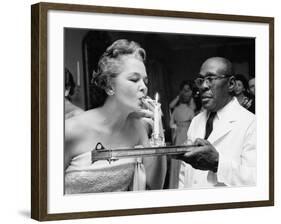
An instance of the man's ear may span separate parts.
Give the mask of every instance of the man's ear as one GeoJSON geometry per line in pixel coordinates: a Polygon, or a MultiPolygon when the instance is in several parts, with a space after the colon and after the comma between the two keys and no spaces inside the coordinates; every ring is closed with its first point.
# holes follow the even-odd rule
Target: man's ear
{"type": "Polygon", "coordinates": [[[236,85],[236,82],[234,76],[231,76],[228,80],[228,90],[231,94],[234,90],[236,85]]]}

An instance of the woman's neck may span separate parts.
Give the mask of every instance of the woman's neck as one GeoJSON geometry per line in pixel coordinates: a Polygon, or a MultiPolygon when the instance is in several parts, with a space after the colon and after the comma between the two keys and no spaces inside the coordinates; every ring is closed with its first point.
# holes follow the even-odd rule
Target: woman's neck
{"type": "Polygon", "coordinates": [[[235,97],[239,100],[237,101],[242,100],[243,100],[244,96],[245,97],[244,93],[241,93],[235,97]]]}
{"type": "Polygon", "coordinates": [[[243,101],[245,97],[244,93],[242,93],[236,96],[236,97],[239,103],[241,104],[243,101]]]}
{"type": "Polygon", "coordinates": [[[126,111],[115,101],[108,99],[103,106],[99,108],[100,114],[102,118],[100,121],[102,123],[99,123],[109,131],[116,132],[114,131],[119,131],[125,127],[128,118],[129,112],[130,111],[126,111]]]}
{"type": "Polygon", "coordinates": [[[183,101],[179,103],[179,105],[183,105],[190,106],[190,101],[186,102],[183,102],[183,101]]]}

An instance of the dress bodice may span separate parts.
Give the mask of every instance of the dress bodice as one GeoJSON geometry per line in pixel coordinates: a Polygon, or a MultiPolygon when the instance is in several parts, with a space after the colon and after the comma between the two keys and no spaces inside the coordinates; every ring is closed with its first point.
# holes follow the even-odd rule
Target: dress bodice
{"type": "Polygon", "coordinates": [[[126,191],[133,187],[134,178],[136,167],[140,168],[140,165],[136,163],[136,159],[132,158],[126,159],[121,159],[110,163],[107,161],[102,161],[102,160],[92,163],[91,158],[91,152],[87,152],[73,158],[69,166],[65,172],[65,194],[86,193],[105,192],[122,191],[126,191]]]}
{"type": "Polygon", "coordinates": [[[192,108],[191,108],[185,104],[180,104],[180,105],[176,107],[173,113],[174,119],[177,124],[183,122],[190,122],[194,116],[194,112],[192,108]]]}

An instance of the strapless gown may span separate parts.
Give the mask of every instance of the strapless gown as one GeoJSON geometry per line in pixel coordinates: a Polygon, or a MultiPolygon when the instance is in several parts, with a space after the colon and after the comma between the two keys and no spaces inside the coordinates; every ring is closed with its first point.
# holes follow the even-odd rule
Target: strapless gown
{"type": "Polygon", "coordinates": [[[92,163],[91,158],[91,152],[87,152],[73,158],[69,166],[65,172],[65,194],[87,193],[106,192],[112,192],[134,190],[145,190],[146,181],[145,178],[145,172],[144,167],[140,158],[135,158],[121,159],[110,163],[107,161],[102,161],[102,160],[92,163]]]}

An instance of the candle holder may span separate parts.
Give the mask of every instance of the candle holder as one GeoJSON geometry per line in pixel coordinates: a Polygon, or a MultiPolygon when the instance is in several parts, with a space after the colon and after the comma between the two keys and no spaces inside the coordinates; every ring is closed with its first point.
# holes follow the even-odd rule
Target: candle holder
{"type": "Polygon", "coordinates": [[[151,147],[156,147],[165,146],[166,144],[165,145],[165,140],[164,133],[160,135],[161,134],[156,134],[152,133],[152,135],[150,139],[150,143],[151,147]]]}
{"type": "Polygon", "coordinates": [[[158,101],[159,99],[159,95],[157,92],[155,95],[155,100],[153,100],[154,108],[154,119],[153,132],[150,140],[150,144],[152,147],[156,147],[165,146],[164,130],[163,129],[161,118],[162,114],[161,109],[161,105],[158,101]]]}

